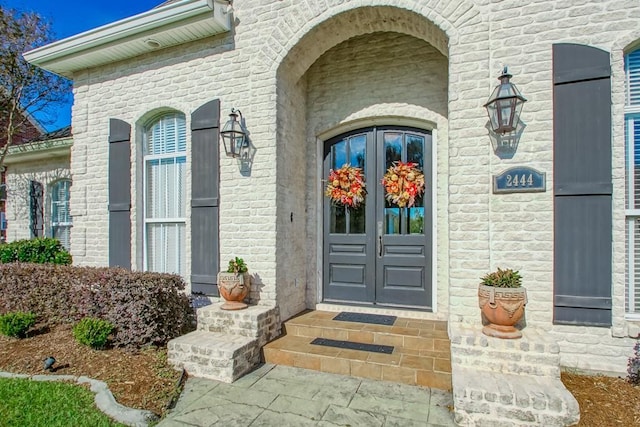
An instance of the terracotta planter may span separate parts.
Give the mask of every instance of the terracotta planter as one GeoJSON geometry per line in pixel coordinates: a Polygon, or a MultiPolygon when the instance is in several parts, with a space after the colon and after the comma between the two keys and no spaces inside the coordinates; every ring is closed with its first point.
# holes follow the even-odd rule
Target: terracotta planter
{"type": "Polygon", "coordinates": [[[483,285],[479,285],[478,293],[479,299],[479,305],[483,314],[490,323],[483,328],[483,333],[489,336],[508,339],[521,338],[523,333],[513,326],[523,317],[525,308],[527,301],[526,289],[521,287],[519,288],[499,288],[483,285]]]}
{"type": "Polygon", "coordinates": [[[237,310],[246,308],[247,304],[243,302],[249,293],[250,291],[250,277],[248,273],[239,274],[231,273],[221,273],[218,274],[218,287],[220,294],[226,301],[221,307],[221,309],[228,310],[237,310]]]}

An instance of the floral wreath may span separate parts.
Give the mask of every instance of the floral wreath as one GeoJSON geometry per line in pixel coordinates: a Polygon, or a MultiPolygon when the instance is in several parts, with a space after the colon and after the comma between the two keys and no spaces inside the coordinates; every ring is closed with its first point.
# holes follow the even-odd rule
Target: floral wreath
{"type": "Polygon", "coordinates": [[[417,167],[417,163],[409,162],[405,163],[397,161],[389,167],[382,180],[382,184],[385,189],[385,196],[388,202],[396,204],[399,207],[412,207],[415,202],[415,198],[424,192],[425,188],[425,182],[424,175],[417,167]]]}
{"type": "Polygon", "coordinates": [[[364,200],[366,193],[363,173],[361,168],[353,167],[347,164],[336,170],[331,169],[329,174],[327,187],[325,194],[330,198],[333,203],[351,208],[357,208],[364,200]]]}

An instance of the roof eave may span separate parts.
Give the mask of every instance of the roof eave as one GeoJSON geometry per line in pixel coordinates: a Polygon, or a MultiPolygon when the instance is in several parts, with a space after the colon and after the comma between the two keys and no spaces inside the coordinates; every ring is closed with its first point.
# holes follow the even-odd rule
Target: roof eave
{"type": "Polygon", "coordinates": [[[158,49],[148,45],[144,42],[152,38],[155,33],[163,33],[171,36],[172,44],[162,44],[162,48],[229,31],[231,27],[230,17],[226,3],[215,0],[183,0],[142,13],[38,48],[25,53],[24,56],[27,61],[35,65],[66,77],[72,78],[74,72],[84,69],[140,55],[158,49]],[[196,22],[207,22],[196,36],[179,31],[196,22]],[[115,48],[126,43],[133,47],[125,53],[115,48]]]}
{"type": "Polygon", "coordinates": [[[7,166],[28,162],[67,156],[70,155],[70,150],[73,143],[73,137],[58,138],[60,139],[41,141],[10,147],[5,160],[7,166]]]}

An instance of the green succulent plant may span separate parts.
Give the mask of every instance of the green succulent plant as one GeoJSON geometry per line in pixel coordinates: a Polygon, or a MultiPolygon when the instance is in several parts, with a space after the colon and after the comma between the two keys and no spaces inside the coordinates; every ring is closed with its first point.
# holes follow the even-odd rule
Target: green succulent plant
{"type": "Polygon", "coordinates": [[[249,270],[243,259],[238,257],[234,257],[236,258],[230,260],[229,263],[227,273],[233,273],[238,274],[245,273],[249,270]]]}
{"type": "Polygon", "coordinates": [[[488,286],[504,288],[518,288],[522,286],[522,278],[518,271],[515,271],[511,269],[504,269],[498,268],[497,271],[491,272],[482,277],[481,278],[481,284],[488,286]]]}

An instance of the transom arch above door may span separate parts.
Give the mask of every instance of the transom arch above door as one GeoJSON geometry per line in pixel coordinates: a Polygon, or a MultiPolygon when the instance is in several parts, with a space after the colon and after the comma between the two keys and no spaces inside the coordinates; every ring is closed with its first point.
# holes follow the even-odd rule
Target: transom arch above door
{"type": "Polygon", "coordinates": [[[353,114],[356,117],[339,123],[332,123],[328,125],[322,130],[317,133],[316,138],[323,146],[329,141],[353,132],[359,132],[365,129],[376,127],[385,128],[410,128],[420,132],[425,132],[432,134],[436,132],[443,117],[439,114],[421,106],[410,104],[402,106],[391,104],[385,107],[395,110],[393,115],[388,115],[372,116],[381,105],[373,105],[369,108],[361,110],[353,114]]]}
{"type": "Polygon", "coordinates": [[[323,144],[323,178],[327,177],[331,169],[336,169],[348,164],[362,169],[367,191],[364,202],[358,208],[349,208],[331,203],[328,197],[323,198],[323,299],[327,302],[353,303],[363,305],[396,306],[432,310],[432,206],[433,194],[430,179],[432,175],[432,140],[430,131],[415,128],[395,126],[380,126],[353,130],[330,139],[323,144]],[[415,198],[413,206],[399,206],[386,199],[381,180],[388,168],[396,162],[413,162],[427,179],[424,194],[415,198]]]}

